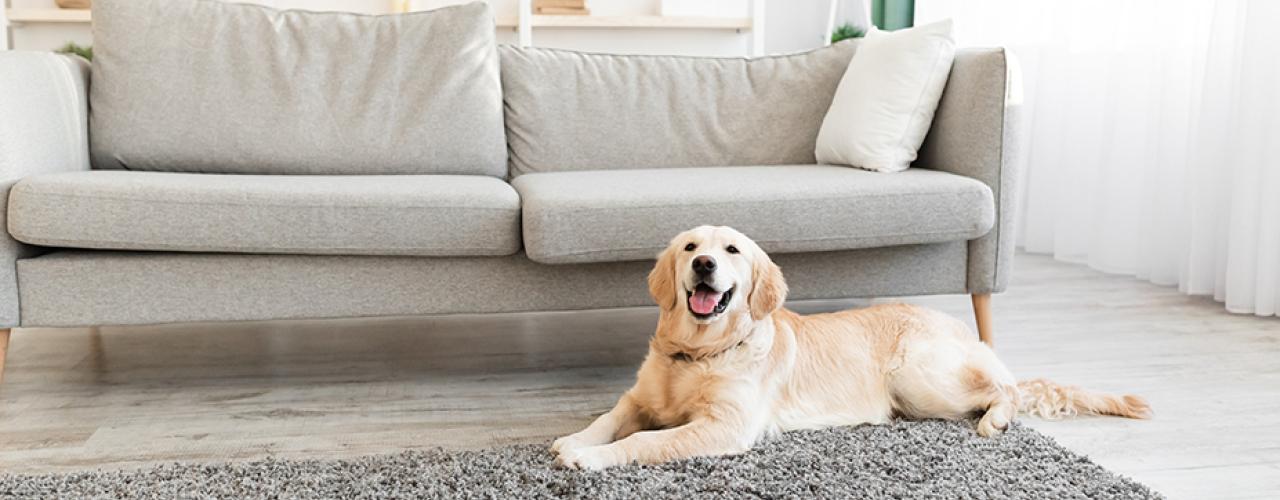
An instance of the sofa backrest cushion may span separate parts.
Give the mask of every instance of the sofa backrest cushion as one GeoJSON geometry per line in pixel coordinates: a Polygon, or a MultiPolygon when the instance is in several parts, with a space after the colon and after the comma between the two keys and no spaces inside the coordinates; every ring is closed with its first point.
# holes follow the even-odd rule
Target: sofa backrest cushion
{"type": "Polygon", "coordinates": [[[463,174],[506,175],[506,156],[498,59],[494,42],[493,18],[486,4],[476,3],[426,12],[387,16],[290,11],[212,0],[95,0],[93,7],[94,62],[91,95],[91,151],[94,168],[245,174],[463,174]]]}
{"type": "Polygon", "coordinates": [[[512,177],[535,172],[610,169],[814,163],[816,137],[840,79],[857,47],[854,40],[803,53],[754,59],[590,54],[563,50],[499,46],[512,177]]]}

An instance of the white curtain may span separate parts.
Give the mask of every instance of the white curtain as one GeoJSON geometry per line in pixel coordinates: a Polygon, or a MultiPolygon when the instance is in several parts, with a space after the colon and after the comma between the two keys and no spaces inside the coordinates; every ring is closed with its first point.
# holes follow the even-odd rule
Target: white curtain
{"type": "Polygon", "coordinates": [[[1129,274],[1193,294],[1211,295],[1233,312],[1271,316],[1280,312],[1280,28],[1280,0],[916,0],[916,24],[953,17],[959,46],[1006,46],[1020,61],[1025,104],[1024,189],[1018,241],[1027,250],[1085,264],[1105,272],[1129,274]]]}

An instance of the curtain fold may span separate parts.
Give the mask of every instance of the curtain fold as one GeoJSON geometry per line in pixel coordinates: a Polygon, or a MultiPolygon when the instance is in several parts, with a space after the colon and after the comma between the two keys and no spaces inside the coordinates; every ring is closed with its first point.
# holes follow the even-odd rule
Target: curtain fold
{"type": "Polygon", "coordinates": [[[1020,61],[1025,98],[1022,212],[1017,242],[1029,252],[1048,253],[1061,260],[1082,263],[1104,272],[1128,274],[1192,294],[1211,295],[1233,312],[1271,316],[1280,311],[1280,29],[1280,0],[916,0],[917,24],[953,17],[959,46],[1007,46],[1020,61]]]}

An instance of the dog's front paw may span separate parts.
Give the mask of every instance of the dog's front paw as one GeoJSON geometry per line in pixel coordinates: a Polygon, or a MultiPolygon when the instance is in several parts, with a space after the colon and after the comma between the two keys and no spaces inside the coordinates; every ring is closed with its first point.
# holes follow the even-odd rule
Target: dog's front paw
{"type": "Polygon", "coordinates": [[[557,464],[570,469],[593,470],[602,470],[611,466],[618,465],[609,450],[604,446],[593,446],[593,447],[570,449],[561,449],[557,458],[557,464]]]}
{"type": "Polygon", "coordinates": [[[571,434],[573,435],[564,436],[555,440],[552,444],[550,450],[554,454],[561,454],[567,451],[585,447],[585,443],[578,437],[578,434],[571,434]]]}

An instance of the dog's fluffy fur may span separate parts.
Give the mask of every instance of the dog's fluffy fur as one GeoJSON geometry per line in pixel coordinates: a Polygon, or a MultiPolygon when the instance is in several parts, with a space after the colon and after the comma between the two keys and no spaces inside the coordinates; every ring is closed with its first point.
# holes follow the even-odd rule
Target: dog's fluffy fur
{"type": "Polygon", "coordinates": [[[661,308],[658,326],[633,388],[623,394],[615,407],[582,431],[555,441],[552,448],[562,466],[593,469],[631,463],[657,463],[681,458],[744,452],[763,436],[787,430],[888,422],[892,417],[957,419],[980,413],[976,433],[991,437],[1005,430],[1019,410],[1052,418],[1080,413],[1146,418],[1150,408],[1141,398],[1094,393],[1041,380],[1019,383],[988,347],[959,320],[931,309],[902,304],[876,306],[834,313],[802,316],[781,307],[788,291],[781,271],[753,241],[731,228],[702,226],[681,234],[661,253],[649,279],[650,292],[661,308]],[[715,270],[694,270],[693,259],[714,260],[715,270]],[[714,300],[720,301],[713,313],[698,315],[714,300]],[[694,293],[703,293],[696,308],[694,293]]]}

